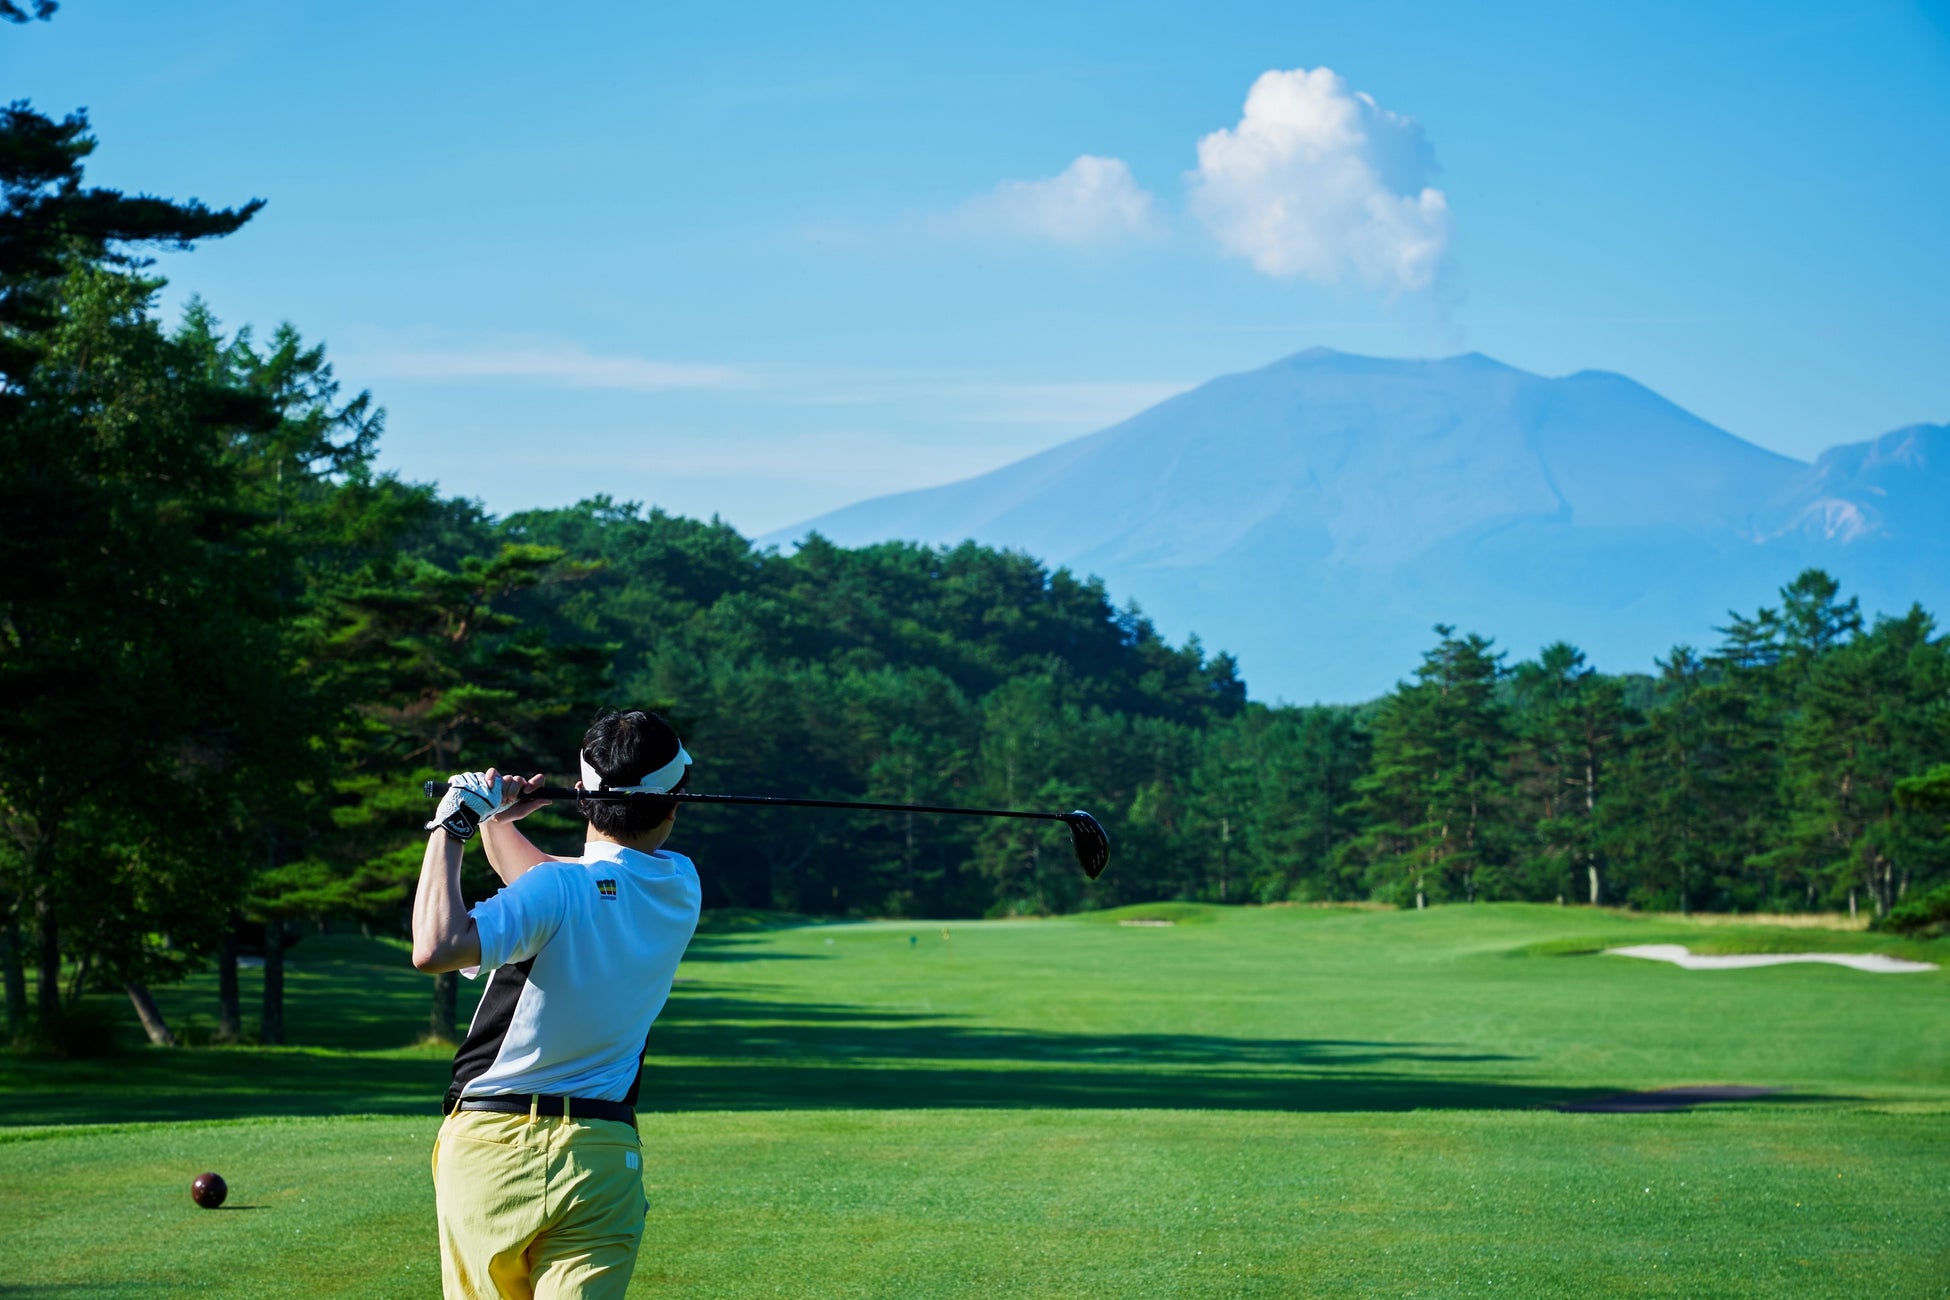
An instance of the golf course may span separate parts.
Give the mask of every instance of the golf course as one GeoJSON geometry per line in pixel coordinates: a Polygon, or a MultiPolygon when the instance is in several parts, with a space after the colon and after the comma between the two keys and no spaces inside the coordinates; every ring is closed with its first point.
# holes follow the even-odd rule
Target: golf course
{"type": "MultiPolygon", "coordinates": [[[[1943,1295],[1950,1281],[1950,973],[1875,974],[1811,963],[1707,972],[1601,954],[1607,946],[1676,941],[1698,952],[1874,952],[1942,964],[1950,941],[1522,904],[1396,910],[1158,904],[1042,921],[818,923],[756,913],[709,913],[651,1041],[643,1126],[651,1217],[632,1294],[663,1296],[1943,1295]],[[1770,1090],[1741,1100],[1637,1111],[1621,1095],[1700,1085],[1770,1090]]],[[[337,933],[309,936],[290,950],[287,1047],[138,1047],[131,1014],[125,1049],[101,1059],[0,1056],[9,1127],[0,1131],[0,1289],[10,1295],[433,1296],[440,1291],[428,1163],[447,1054],[413,1040],[424,1022],[427,980],[410,970],[402,942],[337,933]],[[212,1213],[191,1204],[188,1182],[206,1168],[229,1179],[229,1204],[212,1213]]],[[[213,1003],[213,983],[195,980],[157,994],[185,1035],[213,1003]]]]}

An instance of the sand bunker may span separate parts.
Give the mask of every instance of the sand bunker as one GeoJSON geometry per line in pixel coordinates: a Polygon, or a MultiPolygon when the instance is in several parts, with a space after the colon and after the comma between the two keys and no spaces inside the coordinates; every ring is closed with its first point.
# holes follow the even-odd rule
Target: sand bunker
{"type": "Polygon", "coordinates": [[[1650,944],[1607,949],[1607,954],[1670,962],[1688,970],[1735,969],[1797,963],[1817,963],[1837,965],[1871,973],[1908,973],[1936,970],[1935,964],[1900,959],[1881,954],[1809,953],[1778,953],[1713,956],[1692,954],[1685,946],[1674,944],[1650,944]]]}

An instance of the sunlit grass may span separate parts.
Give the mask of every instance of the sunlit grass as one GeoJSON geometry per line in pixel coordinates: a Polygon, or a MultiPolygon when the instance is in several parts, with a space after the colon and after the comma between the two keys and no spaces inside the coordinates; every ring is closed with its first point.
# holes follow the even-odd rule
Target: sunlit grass
{"type": "MultiPolygon", "coordinates": [[[[1513,905],[1402,911],[1175,906],[1048,921],[799,924],[778,915],[726,918],[699,938],[653,1041],[644,1099],[652,1214],[637,1291],[645,1296],[889,1296],[1453,1294],[1932,1294],[1950,1272],[1950,1023],[1946,972],[1884,977],[1824,966],[1699,973],[1603,956],[1547,956],[1617,941],[1891,950],[1881,935],[1690,924],[1587,909],[1513,905]],[[1782,1089],[1769,1098],[1672,1115],[1562,1114],[1554,1107],[1617,1092],[1708,1082],[1782,1089]]],[[[103,1062],[0,1058],[12,1124],[180,1119],[189,1123],[31,1131],[0,1139],[0,1275],[11,1287],[166,1293],[192,1270],[201,1295],[436,1295],[427,1154],[448,1066],[441,1052],[409,1046],[425,1023],[427,988],[396,943],[313,935],[291,950],[293,1047],[132,1051],[103,1062]],[[225,1172],[244,1211],[207,1214],[189,1206],[187,1180],[204,1167],[225,1172]],[[394,1117],[225,1123],[225,1117],[361,1112],[394,1117]]],[[[209,1004],[204,980],[167,995],[172,1015],[209,1004]]]]}

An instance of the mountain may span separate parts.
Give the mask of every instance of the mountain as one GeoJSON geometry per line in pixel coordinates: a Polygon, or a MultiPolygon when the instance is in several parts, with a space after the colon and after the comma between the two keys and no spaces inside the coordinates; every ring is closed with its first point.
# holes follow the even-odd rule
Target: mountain
{"type": "Polygon", "coordinates": [[[1950,535],[1945,513],[1950,513],[1950,426],[1914,425],[1867,442],[1831,448],[1799,479],[1779,510],[1786,521],[1782,531],[1822,540],[1915,548],[1943,557],[1950,535]]]}
{"type": "Polygon", "coordinates": [[[1950,429],[1924,425],[1825,453],[1813,466],[1767,451],[1708,424],[1626,377],[1597,371],[1544,379],[1476,354],[1431,361],[1385,360],[1312,349],[1256,371],[1219,378],[1112,427],[966,481],[864,501],[762,540],[788,544],[814,530],[845,546],[898,538],[947,545],[970,537],[1103,577],[1118,599],[1135,599],[1165,632],[1236,652],[1256,698],[1343,701],[1371,698],[1411,671],[1440,621],[1489,635],[1520,656],[1560,637],[1575,642],[1606,670],[1647,669],[1678,640],[1710,645],[1729,608],[1754,609],[1807,564],[1823,564],[1865,595],[1865,607],[1944,606],[1950,534],[1950,429]]]}

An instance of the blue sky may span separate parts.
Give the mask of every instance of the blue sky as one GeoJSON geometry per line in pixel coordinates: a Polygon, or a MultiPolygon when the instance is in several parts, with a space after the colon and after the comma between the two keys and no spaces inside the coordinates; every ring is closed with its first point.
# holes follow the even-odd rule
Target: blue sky
{"type": "Polygon", "coordinates": [[[53,22],[0,31],[5,86],[48,112],[87,106],[102,142],[91,173],[99,183],[217,202],[271,201],[244,233],[164,262],[172,305],[198,291],[228,324],[294,322],[390,410],[384,463],[506,511],[604,492],[765,532],[868,495],[959,478],[1110,423],[1181,387],[1315,345],[1400,357],[1477,350],[1538,373],[1620,370],[1745,438],[1801,458],[1908,423],[1950,421],[1950,18],[1943,3],[1533,5],[1235,4],[744,5],[740,6],[65,2],[53,22]]]}

